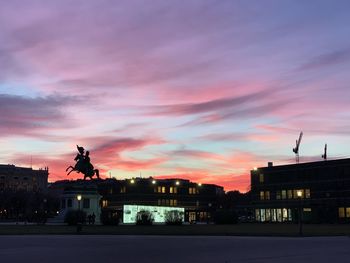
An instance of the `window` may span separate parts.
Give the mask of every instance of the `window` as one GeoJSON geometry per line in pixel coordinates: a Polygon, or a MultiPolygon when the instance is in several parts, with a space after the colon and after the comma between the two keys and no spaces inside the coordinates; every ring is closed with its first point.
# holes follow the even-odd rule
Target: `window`
{"type": "Polygon", "coordinates": [[[264,183],[264,174],[259,174],[259,181],[260,183],[264,183]]]}
{"type": "Polygon", "coordinates": [[[265,198],[266,200],[270,200],[270,191],[266,191],[265,194],[265,198]]]}
{"type": "Polygon", "coordinates": [[[350,207],[346,207],[345,211],[346,209],[346,217],[349,218],[350,218],[350,207]]]}
{"type": "Polygon", "coordinates": [[[159,190],[156,192],[161,193],[161,188],[162,190],[161,186],[158,186],[157,190],[159,190]]]}
{"type": "Polygon", "coordinates": [[[166,187],[164,186],[162,186],[162,193],[166,193],[166,187]]]}
{"type": "Polygon", "coordinates": [[[260,210],[259,209],[255,209],[255,217],[256,221],[260,221],[260,210]]]}
{"type": "Polygon", "coordinates": [[[124,186],[122,187],[121,188],[120,193],[126,193],[126,187],[124,186]]]}
{"type": "Polygon", "coordinates": [[[282,198],[282,199],[286,199],[287,197],[287,191],[286,190],[282,190],[281,194],[282,198]]]}
{"type": "Polygon", "coordinates": [[[282,220],[283,222],[288,221],[288,212],[287,208],[283,208],[282,211],[282,220]]]}
{"type": "Polygon", "coordinates": [[[345,216],[345,208],[343,207],[339,207],[338,210],[338,214],[339,218],[344,218],[345,216]]]}
{"type": "Polygon", "coordinates": [[[306,212],[311,212],[313,210],[310,208],[303,208],[303,211],[306,212]]]}
{"type": "Polygon", "coordinates": [[[177,192],[177,187],[170,187],[169,189],[169,193],[176,194],[177,192]]]}
{"type": "Polygon", "coordinates": [[[276,191],[276,199],[281,199],[281,191],[276,191]]]}
{"type": "Polygon", "coordinates": [[[68,199],[67,202],[67,207],[70,207],[68,208],[72,207],[72,199],[68,199]]]}
{"type": "Polygon", "coordinates": [[[304,189],[294,189],[293,191],[293,195],[294,199],[303,198],[305,197],[304,193],[304,189]],[[298,191],[301,191],[301,197],[298,197],[298,191]]]}
{"type": "Polygon", "coordinates": [[[282,222],[282,209],[276,209],[277,213],[277,220],[278,222],[282,222]]]}
{"type": "Polygon", "coordinates": [[[102,207],[107,207],[108,205],[108,200],[102,200],[102,207]]]}
{"type": "Polygon", "coordinates": [[[265,196],[264,191],[260,191],[260,200],[265,200],[265,196]]]}
{"type": "Polygon", "coordinates": [[[177,206],[177,200],[176,199],[172,200],[174,201],[174,206],[177,206]]]}
{"type": "Polygon", "coordinates": [[[288,200],[289,199],[293,199],[293,191],[292,190],[288,190],[287,193],[288,200]]]}
{"type": "Polygon", "coordinates": [[[271,221],[271,214],[270,209],[266,209],[266,221],[271,221]]]}
{"type": "Polygon", "coordinates": [[[260,214],[261,222],[265,222],[266,218],[265,217],[265,209],[260,209],[260,214]]]}
{"type": "Polygon", "coordinates": [[[90,208],[90,199],[88,198],[84,198],[83,201],[83,208],[87,208],[85,209],[90,208]]]}
{"type": "Polygon", "coordinates": [[[196,194],[197,192],[195,187],[190,187],[189,190],[189,194],[196,194]]]}
{"type": "Polygon", "coordinates": [[[310,189],[305,189],[305,198],[310,198],[311,196],[310,189]]]}
{"type": "Polygon", "coordinates": [[[161,203],[161,200],[159,198],[158,200],[158,204],[160,207],[161,203]]]}

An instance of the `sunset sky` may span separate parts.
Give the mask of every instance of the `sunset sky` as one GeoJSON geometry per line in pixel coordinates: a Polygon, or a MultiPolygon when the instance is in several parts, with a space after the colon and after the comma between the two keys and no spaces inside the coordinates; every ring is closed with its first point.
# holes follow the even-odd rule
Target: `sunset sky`
{"type": "Polygon", "coordinates": [[[191,1],[187,0],[107,1],[84,0],[80,1],[11,1],[1,1],[0,11],[0,163],[30,166],[31,160],[34,168],[50,166],[50,181],[80,177],[76,173],[67,178],[64,168],[75,163],[76,143],[91,151],[91,161],[104,177],[111,175],[119,179],[139,176],[172,177],[188,179],[203,183],[213,183],[224,186],[226,190],[246,191],[249,186],[249,173],[254,166],[266,166],[268,161],[280,164],[296,162],[292,150],[302,129],[304,136],[300,149],[301,161],[321,160],[324,144],[328,142],[329,158],[350,157],[350,1],[259,0],[239,1],[191,1]]]}

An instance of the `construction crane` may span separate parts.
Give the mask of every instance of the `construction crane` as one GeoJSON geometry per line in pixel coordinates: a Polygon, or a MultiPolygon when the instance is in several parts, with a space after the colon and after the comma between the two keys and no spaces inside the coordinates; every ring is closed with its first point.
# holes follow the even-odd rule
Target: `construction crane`
{"type": "Polygon", "coordinates": [[[293,152],[295,153],[296,157],[296,163],[299,163],[299,147],[303,136],[303,132],[301,132],[299,136],[299,138],[300,139],[296,140],[296,146],[297,147],[293,148],[293,152]]]}
{"type": "Polygon", "coordinates": [[[326,160],[327,160],[327,144],[325,144],[324,150],[324,154],[322,156],[323,159],[326,160]]]}

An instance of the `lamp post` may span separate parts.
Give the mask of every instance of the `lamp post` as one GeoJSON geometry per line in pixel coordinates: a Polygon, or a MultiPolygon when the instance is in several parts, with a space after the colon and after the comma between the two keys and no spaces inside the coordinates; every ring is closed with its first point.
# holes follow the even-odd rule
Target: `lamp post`
{"type": "Polygon", "coordinates": [[[302,220],[303,222],[302,200],[303,194],[302,190],[297,190],[297,196],[299,200],[299,213],[298,217],[299,225],[299,236],[302,236],[303,235],[303,231],[302,226],[303,228],[303,224],[302,220]]]}
{"type": "Polygon", "coordinates": [[[80,205],[82,197],[80,194],[78,196],[77,194],[78,205],[78,209],[77,224],[77,233],[80,233],[82,231],[82,227],[81,216],[80,205]]]}

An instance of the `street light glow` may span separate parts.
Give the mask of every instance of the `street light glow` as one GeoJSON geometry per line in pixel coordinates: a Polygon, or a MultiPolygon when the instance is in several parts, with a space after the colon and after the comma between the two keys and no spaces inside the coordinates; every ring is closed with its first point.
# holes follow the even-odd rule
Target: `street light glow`
{"type": "Polygon", "coordinates": [[[156,180],[152,180],[152,184],[156,184],[156,180]]]}
{"type": "Polygon", "coordinates": [[[176,185],[179,185],[181,183],[178,181],[176,181],[176,185]]]}
{"type": "Polygon", "coordinates": [[[77,200],[80,201],[81,201],[82,197],[81,195],[77,195],[77,200]]]}
{"type": "Polygon", "coordinates": [[[131,184],[134,184],[135,182],[134,178],[133,180],[132,178],[130,181],[131,184]]]}

